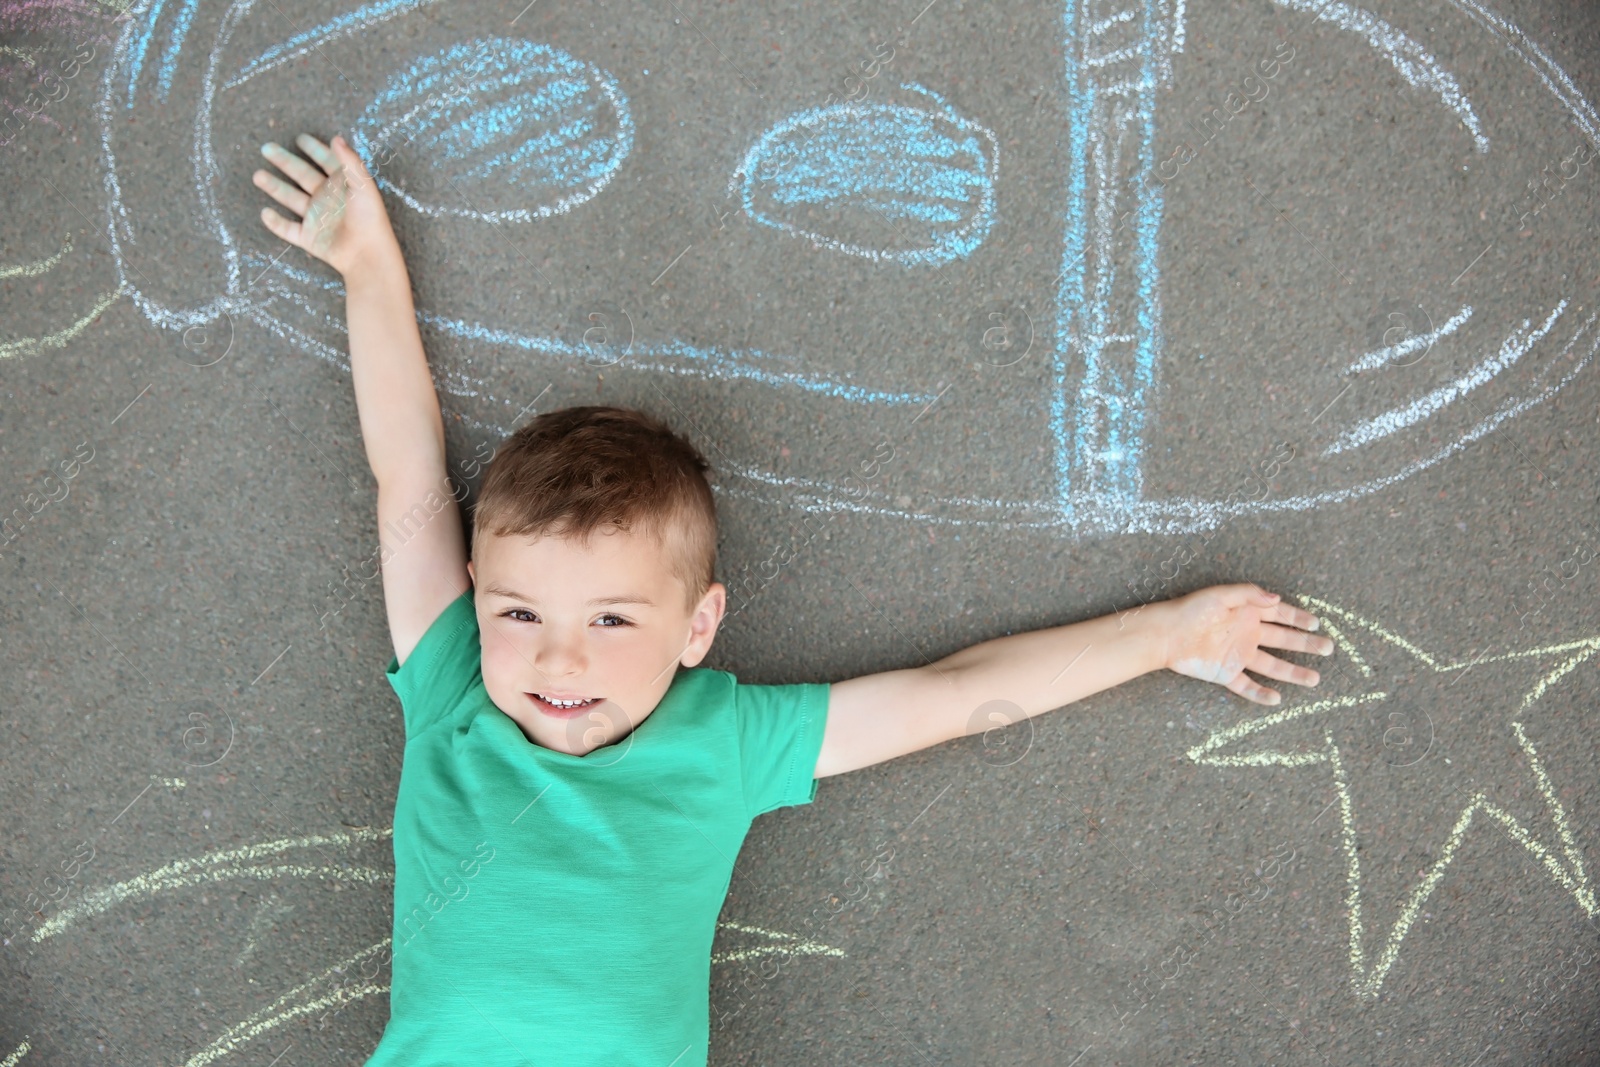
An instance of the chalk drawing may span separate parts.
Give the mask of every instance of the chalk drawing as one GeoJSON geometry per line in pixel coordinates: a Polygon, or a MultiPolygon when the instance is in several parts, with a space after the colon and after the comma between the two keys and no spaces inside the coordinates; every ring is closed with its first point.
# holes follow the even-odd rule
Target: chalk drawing
{"type": "MultiPolygon", "coordinates": [[[[35,930],[33,941],[41,942],[118,905],[160,894],[233,879],[310,879],[392,884],[393,871],[351,866],[317,866],[259,863],[288,852],[312,848],[337,848],[392,839],[392,826],[272,840],[177,861],[86,894],[78,904],[62,910],[35,930]]],[[[389,992],[389,984],[363,980],[352,984],[343,979],[355,966],[388,948],[392,941],[387,936],[298,985],[243,1020],[226,1028],[218,1038],[184,1062],[183,1067],[200,1067],[238,1051],[257,1038],[297,1018],[340,1008],[367,997],[389,992]]],[[[720,921],[716,927],[763,938],[761,943],[711,955],[712,965],[762,957],[847,956],[838,948],[797,935],[732,921],[720,921]]],[[[262,927],[292,909],[272,898],[252,918],[244,949],[235,962],[241,964],[256,951],[262,927]]],[[[28,1050],[27,1041],[0,1065],[15,1064],[28,1050]]]]}
{"type": "Polygon", "coordinates": [[[1400,74],[1410,85],[1436,93],[1444,105],[1454,111],[1473,137],[1476,150],[1481,153],[1489,151],[1489,139],[1482,134],[1481,125],[1468,99],[1454,78],[1417,42],[1382,19],[1361,8],[1350,6],[1337,0],[1273,0],[1280,5],[1301,12],[1316,12],[1316,18],[1365,37],[1371,46],[1391,62],[1400,74]]]}
{"type": "Polygon", "coordinates": [[[31,1049],[31,1045],[25,1038],[19,1046],[15,1049],[2,1060],[0,1060],[0,1067],[14,1067],[31,1049]]]}
{"type": "Polygon", "coordinates": [[[121,286],[95,298],[89,310],[75,321],[62,329],[41,336],[20,338],[0,342],[0,359],[11,358],[26,355],[36,355],[47,349],[60,349],[79,336],[91,325],[122,295],[129,290],[127,286],[121,286]]]}
{"type": "MultiPolygon", "coordinates": [[[[273,46],[243,65],[221,88],[233,89],[252,78],[314,51],[338,38],[360,34],[379,24],[415,11],[440,0],[379,0],[336,17],[273,46]]],[[[226,43],[226,38],[219,35],[218,47],[226,43]]],[[[253,5],[251,0],[244,5],[243,13],[253,5]]]]}
{"type": "Polygon", "coordinates": [[[607,186],[633,147],[633,124],[626,98],[613,77],[559,49],[507,38],[491,38],[453,46],[398,71],[356,122],[348,141],[374,172],[378,184],[419,212],[431,216],[452,215],[486,222],[523,221],[561,214],[591,199],[607,186]],[[430,186],[428,199],[462,200],[470,193],[470,208],[424,202],[385,175],[390,168],[371,165],[384,149],[407,151],[414,181],[430,186]],[[484,201],[500,205],[500,210],[479,210],[484,201]],[[530,208],[517,206],[529,198],[543,201],[530,208]]]}
{"type": "Polygon", "coordinates": [[[1155,166],[1155,99],[1176,32],[1176,16],[1162,0],[1117,3],[1067,0],[1063,13],[1068,107],[1065,238],[1056,299],[1056,344],[1052,353],[1050,425],[1053,437],[1059,512],[1070,524],[1099,525],[1143,498],[1143,437],[1147,409],[1153,399],[1156,360],[1162,347],[1157,255],[1163,191],[1148,180],[1155,166]],[[1133,275],[1117,270],[1111,240],[1122,228],[1118,219],[1132,215],[1133,275]],[[1119,211],[1119,201],[1126,191],[1132,205],[1119,211]]]}
{"type": "Polygon", "coordinates": [[[380,883],[392,880],[392,872],[364,867],[281,864],[256,865],[255,861],[298,849],[348,846],[355,843],[383,841],[393,835],[390,827],[276,840],[176,861],[108,887],[85,892],[79,903],[61,910],[36,928],[31,939],[37,943],[63,932],[77,922],[100,914],[127,901],[144,899],[165,891],[244,878],[263,880],[287,877],[333,881],[380,883]]]}
{"type": "Polygon", "coordinates": [[[177,60],[199,4],[199,0],[184,0],[170,33],[158,77],[158,94],[163,101],[167,98],[177,66],[177,60]]]}
{"type": "MultiPolygon", "coordinates": [[[[937,397],[937,393],[912,393],[875,389],[838,379],[781,369],[782,357],[754,349],[735,351],[671,342],[633,345],[628,357],[629,367],[708,380],[746,380],[813,393],[857,404],[923,408],[937,397]]],[[[418,322],[460,338],[559,360],[581,361],[592,356],[596,349],[550,336],[537,336],[419,311],[418,322]]],[[[502,404],[478,379],[458,372],[453,374],[434,367],[435,385],[443,392],[462,397],[483,397],[502,404]]],[[[325,328],[347,335],[341,312],[315,310],[300,295],[272,280],[271,272],[263,280],[287,300],[297,304],[325,328]]],[[[346,354],[280,323],[283,335],[292,337],[327,361],[349,371],[346,354]]],[[[308,273],[279,265],[272,273],[282,273],[300,283],[343,295],[343,286],[339,281],[318,279],[308,273]]],[[[270,262],[264,257],[249,253],[242,258],[250,266],[266,269],[270,262]]]]}
{"type": "Polygon", "coordinates": [[[62,248],[55,254],[34,262],[5,267],[0,267],[0,279],[41,276],[47,273],[63,262],[65,258],[73,249],[71,232],[69,230],[64,236],[62,248]]]}
{"type": "MultiPolygon", "coordinates": [[[[1290,722],[1391,698],[1391,692],[1377,691],[1315,701],[1214,730],[1186,755],[1197,764],[1219,767],[1301,767],[1326,764],[1332,772],[1342,824],[1341,843],[1345,859],[1350,981],[1356,995],[1374,999],[1397,958],[1404,938],[1443,877],[1478,814],[1484,816],[1532,855],[1538,866],[1555,884],[1570,893],[1588,917],[1600,915],[1600,910],[1568,818],[1523,722],[1534,703],[1562,678],[1600,652],[1600,635],[1459,662],[1444,662],[1382,626],[1320,599],[1302,596],[1303,606],[1315,611],[1342,651],[1353,649],[1340,624],[1362,628],[1437,672],[1464,670],[1482,663],[1527,659],[1558,660],[1527,692],[1509,724],[1545,804],[1555,839],[1537,834],[1481,791],[1473,793],[1451,827],[1435,861],[1404,897],[1398,916],[1376,952],[1369,952],[1366,931],[1367,897],[1363,894],[1358,824],[1341,749],[1331,729],[1324,730],[1319,748],[1242,750],[1234,747],[1258,734],[1270,745],[1276,729],[1290,722]]],[[[1374,673],[1364,660],[1356,661],[1365,678],[1374,673]]]]}
{"type": "Polygon", "coordinates": [[[751,947],[713,954],[711,963],[738,962],[769,956],[797,956],[818,955],[845,957],[846,953],[839,949],[792,934],[775,931],[730,921],[723,921],[718,924],[718,928],[753,934],[766,938],[765,942],[751,947]]]}
{"type": "Polygon", "coordinates": [[[1504,341],[1498,354],[1484,360],[1460,377],[1417,398],[1404,406],[1364,420],[1350,428],[1324,450],[1323,455],[1336,454],[1361,445],[1422,421],[1453,400],[1488,381],[1522,357],[1536,342],[1547,334],[1557,318],[1566,308],[1568,300],[1562,299],[1542,325],[1529,335],[1530,323],[1527,319],[1504,341]]]}
{"type": "Polygon", "coordinates": [[[1464,306],[1443,325],[1425,333],[1411,335],[1402,340],[1364,355],[1345,368],[1345,374],[1358,373],[1389,365],[1400,359],[1418,352],[1426,352],[1439,339],[1452,333],[1468,320],[1473,312],[1471,306],[1464,306]]]}
{"type": "Polygon", "coordinates": [[[127,74],[126,107],[131,108],[135,105],[137,84],[155,27],[164,6],[163,0],[157,0],[142,12],[142,19],[137,37],[131,46],[127,74]]]}
{"type": "Polygon", "coordinates": [[[183,1067],[202,1067],[242,1048],[258,1037],[299,1017],[326,1011],[389,990],[389,985],[366,982],[353,986],[335,983],[335,975],[341,976],[357,964],[385,948],[391,941],[386,938],[333,965],[314,977],[286,992],[271,1004],[226,1029],[218,1038],[184,1062],[183,1067]],[[318,992],[321,986],[331,986],[330,991],[318,992]]]}
{"type": "Polygon", "coordinates": [[[923,94],[939,105],[937,111],[889,104],[844,104],[801,111],[770,128],[747,152],[728,183],[729,196],[739,193],[745,212],[758,223],[842,253],[911,266],[936,266],[969,255],[983,242],[993,222],[999,151],[993,132],[959,115],[941,96],[917,84],[905,84],[902,89],[923,94]],[[861,235],[852,239],[802,228],[798,221],[810,209],[827,213],[837,231],[861,235]],[[867,234],[881,235],[886,223],[912,247],[891,249],[861,244],[867,234]]]}
{"type": "MultiPolygon", "coordinates": [[[[836,481],[733,457],[719,492],[819,512],[844,511],[927,524],[1055,531],[1067,536],[1192,533],[1239,517],[1333,506],[1375,493],[1446,460],[1550,398],[1588,369],[1600,340],[1587,309],[1540,329],[1454,318],[1432,339],[1475,368],[1442,388],[1418,378],[1385,414],[1345,404],[1317,422],[1317,450],[1358,463],[1304,473],[1315,487],[1256,500],[1152,494],[1145,483],[1164,341],[1158,258],[1164,203],[1152,170],[1161,90],[1172,87],[1172,56],[1183,50],[1187,13],[1182,0],[1063,0],[1062,254],[1060,276],[1052,286],[1050,365],[1037,428],[1007,427],[1022,455],[1044,443],[1053,487],[1030,498],[945,490],[909,497],[878,489],[851,495],[836,481]]],[[[433,0],[388,0],[358,6],[272,44],[239,53],[234,31],[271,13],[253,0],[194,6],[186,0],[137,0],[120,23],[96,104],[108,228],[119,284],[93,312],[125,293],[152,324],[178,333],[228,316],[256,323],[298,348],[346,370],[337,287],[269,252],[258,263],[243,252],[239,223],[220,207],[225,173],[213,124],[220,94],[250,85],[316,51],[332,56],[375,26],[415,14],[433,0]],[[151,130],[172,131],[172,152],[192,160],[193,208],[183,220],[198,251],[187,271],[166,270],[163,241],[140,245],[140,199],[171,194],[117,159],[129,139],[149,140],[151,130]],[[154,91],[127,95],[159,50],[162,57],[154,91]],[[192,136],[171,121],[180,110],[193,116],[192,136]]],[[[909,87],[930,105],[869,107],[863,103],[781,114],[744,156],[753,232],[789,230],[835,252],[875,253],[874,267],[890,270],[994,253],[990,231],[999,174],[993,134],[922,86],[909,87]],[[810,195],[867,226],[877,203],[904,238],[887,246],[849,227],[803,225],[797,214],[810,195]],[[857,143],[864,156],[860,175],[842,175],[843,148],[857,143]],[[795,141],[805,120],[820,134],[803,150],[795,141]],[[896,158],[908,164],[900,185],[891,173],[896,158]],[[937,152],[916,141],[934,135],[937,152]]],[[[368,136],[407,125],[441,145],[439,174],[412,173],[426,153],[407,158],[407,183],[426,182],[459,167],[496,190],[481,215],[539,221],[580,207],[625,160],[626,80],[547,45],[469,36],[453,49],[402,62],[365,119],[368,136]],[[471,67],[460,102],[446,90],[429,104],[400,87],[407,71],[440,70],[457,54],[471,67]],[[516,204],[499,176],[524,163],[543,176],[516,204]]],[[[831,415],[847,421],[860,405],[922,409],[943,383],[900,389],[794,367],[798,354],[701,345],[659,337],[642,339],[627,366],[659,382],[672,375],[748,383],[804,424],[831,415]]],[[[418,306],[418,321],[452,337],[435,381],[467,424],[503,437],[522,406],[490,382],[509,362],[569,366],[588,351],[547,331],[471,320],[441,307],[418,306]]],[[[1341,0],[1281,0],[1366,44],[1419,92],[1420,106],[1441,105],[1481,153],[1492,145],[1478,107],[1420,38],[1341,0]]],[[[1600,149],[1600,119],[1563,70],[1519,29],[1473,0],[1445,1],[1528,68],[1589,141],[1600,149]]],[[[79,334],[93,314],[55,334],[0,342],[0,357],[40,352],[79,334]]],[[[444,205],[408,187],[404,193],[419,212],[443,212],[444,205]]],[[[1395,357],[1338,355],[1329,370],[1395,357]]],[[[247,244],[262,243],[251,212],[247,244]]],[[[388,150],[372,136],[367,152],[388,150]]]]}
{"type": "Polygon", "coordinates": [[[272,925],[293,911],[294,905],[282,903],[276,894],[271,894],[269,898],[260,902],[250,922],[246,935],[244,948],[235,959],[235,967],[242,966],[255,952],[258,946],[260,936],[272,925]]]}

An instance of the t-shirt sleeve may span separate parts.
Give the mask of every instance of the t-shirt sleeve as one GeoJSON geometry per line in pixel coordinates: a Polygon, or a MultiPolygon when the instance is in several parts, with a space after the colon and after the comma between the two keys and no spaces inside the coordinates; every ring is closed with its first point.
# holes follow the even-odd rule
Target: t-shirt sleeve
{"type": "Polygon", "coordinates": [[[778,808],[810,803],[815,797],[817,782],[813,776],[821,748],[828,707],[829,689],[828,684],[748,685],[735,682],[734,697],[746,810],[751,818],[778,808]]]}
{"type": "Polygon", "coordinates": [[[393,654],[386,669],[386,677],[400,699],[407,740],[411,739],[446,716],[481,678],[481,650],[478,636],[473,591],[470,587],[439,614],[402,665],[393,654]]]}

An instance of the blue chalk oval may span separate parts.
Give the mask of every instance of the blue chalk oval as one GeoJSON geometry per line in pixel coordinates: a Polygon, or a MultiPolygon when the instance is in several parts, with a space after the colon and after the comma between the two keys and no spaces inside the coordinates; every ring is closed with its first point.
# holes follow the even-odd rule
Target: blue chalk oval
{"type": "Polygon", "coordinates": [[[633,126],[625,96],[609,74],[561,50],[527,41],[507,38],[486,38],[461,43],[419,60],[394,76],[358,119],[349,141],[384,187],[424,214],[461,216],[490,221],[522,221],[559,214],[594,197],[610,180],[632,148],[633,126]]]}
{"type": "MultiPolygon", "coordinates": [[[[751,219],[839,252],[909,265],[937,265],[969,255],[984,239],[993,221],[998,148],[992,132],[955,114],[947,105],[937,111],[899,105],[854,103],[812,109],[790,117],[766,132],[748,152],[733,179],[742,179],[744,209],[751,219]]],[[[939,100],[916,86],[904,86],[939,100]]]]}

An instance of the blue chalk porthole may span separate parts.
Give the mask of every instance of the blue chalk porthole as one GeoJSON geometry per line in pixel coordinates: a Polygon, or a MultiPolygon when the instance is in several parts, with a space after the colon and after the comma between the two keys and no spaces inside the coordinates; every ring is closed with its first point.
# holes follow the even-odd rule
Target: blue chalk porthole
{"type": "Polygon", "coordinates": [[[350,141],[382,186],[419,212],[433,216],[452,215],[486,221],[523,221],[560,214],[594,197],[607,185],[632,148],[633,126],[626,99],[613,76],[556,48],[511,38],[487,38],[461,43],[396,72],[356,122],[350,141]]]}
{"type": "Polygon", "coordinates": [[[994,218],[998,144],[992,132],[962,117],[934,93],[914,84],[904,86],[937,102],[937,110],[889,104],[842,104],[801,111],[768,130],[749,150],[730,182],[730,192],[742,185],[742,207],[752,220],[842,253],[911,266],[937,266],[969,255],[986,238],[994,218]]]}

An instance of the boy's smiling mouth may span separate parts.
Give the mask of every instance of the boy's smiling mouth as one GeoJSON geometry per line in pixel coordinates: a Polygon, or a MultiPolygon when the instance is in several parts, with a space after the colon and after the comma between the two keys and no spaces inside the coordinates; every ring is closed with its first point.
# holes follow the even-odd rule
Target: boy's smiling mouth
{"type": "Polygon", "coordinates": [[[548,697],[537,693],[527,693],[529,697],[543,713],[557,717],[573,717],[599,703],[602,698],[591,698],[552,696],[548,697]]]}

